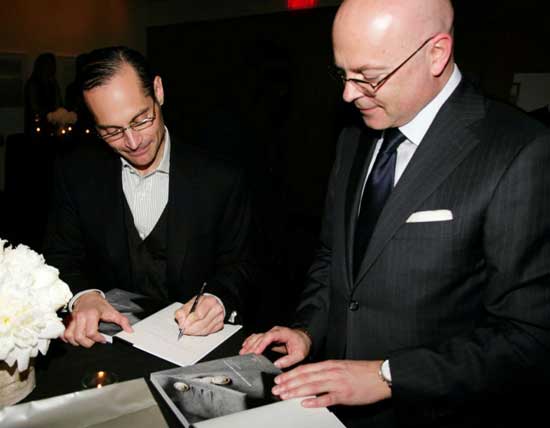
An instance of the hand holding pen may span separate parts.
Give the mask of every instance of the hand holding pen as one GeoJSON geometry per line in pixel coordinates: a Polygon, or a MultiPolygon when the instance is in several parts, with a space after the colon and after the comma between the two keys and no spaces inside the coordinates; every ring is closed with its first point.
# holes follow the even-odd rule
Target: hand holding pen
{"type": "Polygon", "coordinates": [[[205,282],[197,295],[191,299],[175,312],[175,318],[181,330],[188,336],[205,336],[216,332],[222,329],[224,325],[225,309],[222,301],[214,295],[209,293],[205,293],[206,284],[205,282]]]}
{"type": "MultiPolygon", "coordinates": [[[[199,292],[195,297],[192,304],[189,314],[190,315],[195,312],[198,302],[200,298],[204,293],[207,284],[206,280],[201,287],[200,291],[199,292]]],[[[179,340],[183,337],[184,333],[184,331],[183,327],[180,327],[179,330],[178,336],[178,340],[179,340]]]]}

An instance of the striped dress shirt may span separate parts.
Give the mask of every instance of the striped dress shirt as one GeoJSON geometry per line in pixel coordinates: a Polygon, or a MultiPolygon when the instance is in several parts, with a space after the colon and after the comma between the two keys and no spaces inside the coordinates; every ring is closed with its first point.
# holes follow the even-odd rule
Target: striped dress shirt
{"type": "Polygon", "coordinates": [[[125,159],[121,156],[122,168],[122,186],[125,197],[133,217],[135,226],[142,240],[146,239],[153,229],[158,221],[168,202],[169,186],[170,152],[170,137],[167,129],[165,127],[165,137],[164,152],[159,166],[153,171],[143,176],[125,159]]]}

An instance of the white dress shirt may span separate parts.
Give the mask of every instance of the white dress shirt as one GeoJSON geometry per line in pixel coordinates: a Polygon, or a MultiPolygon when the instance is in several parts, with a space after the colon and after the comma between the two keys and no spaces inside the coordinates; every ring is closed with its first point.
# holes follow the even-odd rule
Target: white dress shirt
{"type": "MultiPolygon", "coordinates": [[[[446,84],[440,92],[409,122],[398,128],[407,139],[400,144],[397,150],[397,154],[394,181],[394,187],[401,177],[440,109],[460,83],[463,76],[455,63],[451,76],[446,84]]],[[[375,150],[369,166],[367,176],[363,185],[363,190],[381,146],[383,139],[383,135],[376,143],[375,150]]]]}

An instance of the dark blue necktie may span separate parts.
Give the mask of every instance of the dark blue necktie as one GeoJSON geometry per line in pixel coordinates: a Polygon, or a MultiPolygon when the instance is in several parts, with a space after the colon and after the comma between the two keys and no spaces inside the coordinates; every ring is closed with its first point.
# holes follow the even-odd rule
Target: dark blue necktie
{"type": "Polygon", "coordinates": [[[356,276],[373,232],[381,212],[393,188],[397,151],[397,147],[407,138],[396,128],[389,128],[384,131],[383,141],[366,183],[365,186],[356,225],[354,241],[354,259],[353,263],[354,275],[356,276]]]}

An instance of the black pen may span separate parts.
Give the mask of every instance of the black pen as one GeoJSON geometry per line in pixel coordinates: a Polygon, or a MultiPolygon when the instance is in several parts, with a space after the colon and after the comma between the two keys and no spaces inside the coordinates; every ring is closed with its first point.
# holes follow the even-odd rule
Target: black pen
{"type": "MultiPolygon", "coordinates": [[[[190,311],[188,316],[192,314],[195,310],[198,303],[199,299],[204,293],[207,283],[205,280],[198,294],[196,295],[194,300],[190,311]]],[[[183,328],[179,328],[178,341],[183,337],[184,333],[184,332],[183,328]]]]}

